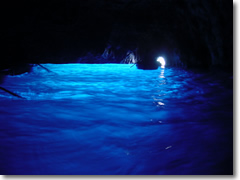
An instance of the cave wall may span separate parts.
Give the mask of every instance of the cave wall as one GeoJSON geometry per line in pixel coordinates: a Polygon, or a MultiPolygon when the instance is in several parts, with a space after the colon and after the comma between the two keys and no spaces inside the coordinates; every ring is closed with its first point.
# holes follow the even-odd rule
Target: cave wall
{"type": "Polygon", "coordinates": [[[179,46],[182,45],[184,46],[180,49],[182,56],[183,61],[188,65],[193,66],[195,65],[200,66],[208,67],[209,66],[225,66],[232,67],[233,58],[232,54],[233,46],[233,26],[232,22],[233,18],[232,6],[232,2],[228,1],[191,1],[190,3],[186,3],[186,11],[182,12],[180,17],[182,17],[177,20],[183,25],[179,25],[180,31],[182,35],[176,38],[179,40],[179,46]]]}
{"type": "Polygon", "coordinates": [[[42,63],[46,62],[59,63],[80,62],[89,63],[104,63],[109,62],[120,63],[125,59],[129,51],[133,52],[138,61],[148,64],[154,63],[158,55],[165,55],[168,65],[194,67],[199,67],[208,68],[212,66],[222,66],[232,68],[233,62],[233,57],[232,53],[233,45],[233,10],[232,2],[227,0],[114,0],[91,0],[87,1],[67,0],[53,0],[45,1],[35,0],[33,1],[24,0],[20,1],[12,1],[2,2],[0,14],[2,26],[1,30],[1,44],[3,45],[1,63],[2,65],[12,63],[42,63]],[[112,51],[107,56],[103,56],[106,51],[112,51]],[[88,57],[92,60],[88,62],[88,57]]]}
{"type": "Polygon", "coordinates": [[[232,49],[233,51],[233,21],[233,12],[232,10],[233,6],[231,1],[221,0],[208,1],[206,0],[186,0],[156,1],[152,0],[144,4],[144,1],[139,1],[137,3],[126,6],[125,13],[128,17],[126,22],[126,17],[120,15],[117,22],[118,26],[127,29],[127,35],[123,35],[124,30],[122,30],[118,33],[113,29],[114,33],[121,37],[119,42],[116,38],[111,40],[120,44],[126,47],[121,41],[128,42],[129,47],[137,48],[140,61],[152,63],[156,59],[158,55],[164,55],[168,60],[168,65],[193,67],[208,68],[215,66],[223,66],[228,68],[232,68],[233,62],[232,49]]]}

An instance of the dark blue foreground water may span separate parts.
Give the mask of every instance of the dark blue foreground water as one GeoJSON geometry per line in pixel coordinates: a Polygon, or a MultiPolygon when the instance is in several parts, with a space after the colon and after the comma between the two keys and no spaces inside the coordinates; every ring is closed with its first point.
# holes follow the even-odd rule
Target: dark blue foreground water
{"type": "Polygon", "coordinates": [[[44,66],[48,68],[53,72],[48,72],[39,66],[33,67],[33,72],[15,76],[8,76],[1,86],[27,99],[22,99],[15,97],[3,91],[0,92],[0,174],[85,174],[111,174],[115,175],[122,174],[151,174],[155,175],[194,174],[232,174],[233,128],[233,99],[232,78],[222,74],[215,74],[187,71],[182,69],[170,68],[144,71],[130,65],[104,64],[89,65],[85,64],[66,64],[58,65],[48,64],[44,66]]]}

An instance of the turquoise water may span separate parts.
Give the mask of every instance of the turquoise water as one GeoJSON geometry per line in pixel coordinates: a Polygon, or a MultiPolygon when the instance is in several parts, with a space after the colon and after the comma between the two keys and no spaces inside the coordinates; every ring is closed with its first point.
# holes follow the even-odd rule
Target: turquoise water
{"type": "Polygon", "coordinates": [[[33,72],[15,76],[7,76],[1,86],[25,98],[23,99],[13,96],[1,90],[0,95],[0,174],[70,174],[83,175],[100,174],[127,175],[144,174],[163,175],[186,174],[232,174],[233,128],[233,99],[232,78],[223,74],[214,74],[189,71],[177,68],[169,68],[153,70],[140,70],[130,64],[44,64],[52,72],[48,72],[39,66],[33,67],[33,72]]]}

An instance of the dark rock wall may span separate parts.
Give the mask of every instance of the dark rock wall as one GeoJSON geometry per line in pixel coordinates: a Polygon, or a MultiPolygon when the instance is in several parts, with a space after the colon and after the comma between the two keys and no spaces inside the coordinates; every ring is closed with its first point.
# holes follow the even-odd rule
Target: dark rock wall
{"type": "Polygon", "coordinates": [[[133,52],[138,61],[146,64],[150,64],[156,61],[157,56],[162,55],[167,59],[167,65],[208,68],[212,66],[223,66],[231,69],[233,64],[233,8],[232,1],[226,0],[117,0],[90,0],[86,1],[72,0],[34,0],[30,1],[26,0],[14,1],[1,2],[1,43],[2,47],[1,68],[9,64],[24,63],[43,63],[47,62],[56,63],[82,62],[87,63],[102,63],[111,62],[120,63],[125,59],[129,51],[133,52]],[[88,60],[90,56],[92,60],[88,60]]]}

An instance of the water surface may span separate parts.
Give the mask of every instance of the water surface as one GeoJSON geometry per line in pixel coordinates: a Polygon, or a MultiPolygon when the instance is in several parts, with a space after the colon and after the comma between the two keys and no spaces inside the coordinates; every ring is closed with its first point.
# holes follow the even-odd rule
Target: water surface
{"type": "Polygon", "coordinates": [[[115,175],[122,174],[151,174],[155,175],[192,174],[232,174],[232,133],[233,128],[232,79],[224,74],[216,74],[188,71],[177,68],[169,68],[154,70],[139,70],[134,66],[126,64],[45,64],[45,66],[53,72],[48,72],[39,66],[33,67],[33,72],[15,76],[7,76],[1,86],[25,98],[21,99],[3,91],[0,92],[0,174],[87,174],[111,174],[115,175]]]}

